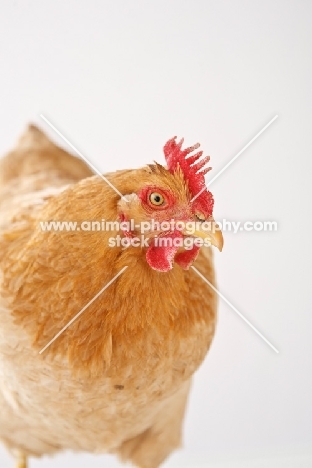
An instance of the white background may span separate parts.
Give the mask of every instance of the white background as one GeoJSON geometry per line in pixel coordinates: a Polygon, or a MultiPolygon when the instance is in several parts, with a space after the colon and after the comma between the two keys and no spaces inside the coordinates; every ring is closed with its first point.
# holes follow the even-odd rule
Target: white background
{"type": "MultiPolygon", "coordinates": [[[[311,193],[309,189],[311,176],[312,72],[311,48],[312,31],[311,24],[312,4],[308,0],[214,1],[99,1],[1,1],[0,66],[0,149],[2,154],[13,145],[27,123],[36,122],[56,140],[61,142],[39,117],[41,111],[102,171],[141,166],[154,160],[164,164],[162,145],[173,135],[184,136],[188,146],[199,140],[206,154],[210,154],[213,171],[207,175],[207,182],[278,113],[278,119],[210,186],[215,198],[215,217],[233,220],[277,220],[278,232],[226,233],[224,252],[215,254],[219,289],[281,352],[277,355],[221,300],[217,333],[210,353],[195,379],[185,426],[185,448],[170,458],[165,467],[257,468],[312,467],[311,290],[311,193]]],[[[67,454],[31,462],[31,468],[66,467],[120,467],[113,457],[67,454]]],[[[0,466],[6,468],[13,462],[0,448],[0,466]]]]}

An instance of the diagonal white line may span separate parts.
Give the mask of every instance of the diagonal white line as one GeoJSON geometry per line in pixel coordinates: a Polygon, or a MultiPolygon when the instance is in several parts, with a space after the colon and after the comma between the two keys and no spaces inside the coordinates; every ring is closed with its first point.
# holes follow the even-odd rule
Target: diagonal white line
{"type": "Polygon", "coordinates": [[[239,317],[245,321],[256,333],[278,354],[279,352],[275,346],[266,338],[259,331],[254,325],[252,325],[250,321],[244,317],[244,315],[239,312],[213,285],[202,275],[198,269],[193,266],[191,268],[217,293],[232,309],[239,317]]]}
{"type": "Polygon", "coordinates": [[[58,130],[43,114],[40,114],[40,116],[58,135],[74,150],[83,161],[85,161],[88,166],[106,182],[121,198],[127,202],[129,202],[114,185],[95,167],[77,148],[58,130]]]}
{"type": "Polygon", "coordinates": [[[94,301],[112,284],[128,267],[127,265],[120,270],[118,274],[113,277],[85,306],[60,330],[49,343],[48,343],[40,350],[39,354],[42,354],[59,336],[77,319],[94,301]]]}
{"type": "Polygon", "coordinates": [[[277,115],[267,123],[249,142],[249,143],[244,146],[227,164],[209,181],[204,188],[191,199],[192,203],[201,193],[205,191],[207,187],[211,185],[232,163],[253,143],[278,117],[278,115],[277,115]]]}

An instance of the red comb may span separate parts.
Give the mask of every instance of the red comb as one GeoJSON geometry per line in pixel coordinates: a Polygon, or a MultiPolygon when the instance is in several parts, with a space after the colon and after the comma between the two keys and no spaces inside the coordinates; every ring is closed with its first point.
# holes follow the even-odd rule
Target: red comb
{"type": "Polygon", "coordinates": [[[209,155],[200,160],[203,153],[204,152],[200,151],[191,156],[187,157],[190,153],[199,148],[200,144],[198,143],[190,147],[183,150],[181,149],[184,139],[182,139],[177,144],[176,139],[178,137],[174,137],[167,142],[163,148],[168,168],[168,169],[172,174],[179,168],[181,169],[188,184],[192,197],[195,197],[204,187],[205,189],[192,203],[194,212],[198,210],[208,217],[212,215],[213,206],[214,202],[212,194],[206,189],[204,175],[211,170],[211,167],[203,168],[210,159],[209,155]]]}

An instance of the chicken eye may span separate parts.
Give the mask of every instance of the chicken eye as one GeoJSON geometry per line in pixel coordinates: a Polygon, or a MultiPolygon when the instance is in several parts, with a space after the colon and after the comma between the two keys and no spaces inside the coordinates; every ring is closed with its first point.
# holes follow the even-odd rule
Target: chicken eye
{"type": "Polygon", "coordinates": [[[157,192],[152,192],[149,196],[149,201],[154,205],[158,206],[163,205],[165,201],[164,196],[157,192]]]}

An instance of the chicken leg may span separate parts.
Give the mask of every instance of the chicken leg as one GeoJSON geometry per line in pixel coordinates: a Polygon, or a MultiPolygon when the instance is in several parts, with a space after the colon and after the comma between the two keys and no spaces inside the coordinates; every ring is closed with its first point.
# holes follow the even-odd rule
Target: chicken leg
{"type": "Polygon", "coordinates": [[[22,455],[19,455],[16,462],[16,468],[27,468],[27,460],[26,456],[22,455]]]}

